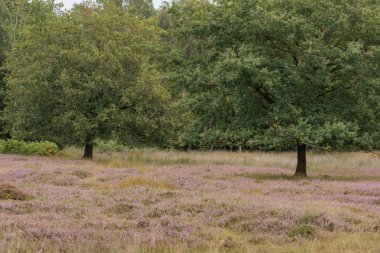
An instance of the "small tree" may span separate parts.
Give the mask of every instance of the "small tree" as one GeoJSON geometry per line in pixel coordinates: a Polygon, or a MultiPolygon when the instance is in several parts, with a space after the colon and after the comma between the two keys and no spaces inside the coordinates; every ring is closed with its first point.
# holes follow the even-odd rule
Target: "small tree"
{"type": "Polygon", "coordinates": [[[105,4],[100,7],[82,4],[75,7],[71,12],[58,15],[52,15],[42,24],[26,27],[23,32],[21,41],[15,45],[7,61],[8,77],[8,101],[5,115],[10,133],[16,138],[39,140],[49,139],[60,144],[82,144],[86,147],[83,158],[93,159],[93,143],[96,138],[118,137],[122,140],[149,141],[161,142],[170,122],[166,113],[169,94],[160,84],[160,78],[149,60],[154,48],[158,46],[160,32],[151,20],[138,20],[111,4],[105,4]]]}
{"type": "MultiPolygon", "coordinates": [[[[219,103],[219,110],[234,108],[233,114],[222,121],[238,125],[249,125],[256,136],[251,142],[253,148],[278,149],[291,145],[297,147],[298,159],[295,175],[306,176],[306,150],[308,146],[315,148],[341,148],[348,145],[370,148],[375,146],[375,137],[379,133],[380,59],[380,5],[378,1],[304,0],[252,1],[234,0],[222,0],[213,5],[206,2],[174,4],[170,10],[176,30],[179,44],[185,44],[181,61],[176,61],[181,67],[182,79],[177,83],[191,93],[194,100],[223,101],[214,99],[224,89],[234,106],[224,107],[225,103],[219,103]]],[[[213,110],[213,103],[205,109],[196,111],[201,117],[213,110]]]]}

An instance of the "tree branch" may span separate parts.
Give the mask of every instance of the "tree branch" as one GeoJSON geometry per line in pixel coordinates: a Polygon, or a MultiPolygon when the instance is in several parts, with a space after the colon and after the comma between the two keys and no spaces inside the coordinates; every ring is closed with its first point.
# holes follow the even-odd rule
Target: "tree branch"
{"type": "Polygon", "coordinates": [[[269,103],[272,104],[276,103],[275,102],[274,98],[266,91],[261,87],[263,86],[257,85],[255,86],[250,86],[250,87],[254,92],[260,96],[269,103]]]}

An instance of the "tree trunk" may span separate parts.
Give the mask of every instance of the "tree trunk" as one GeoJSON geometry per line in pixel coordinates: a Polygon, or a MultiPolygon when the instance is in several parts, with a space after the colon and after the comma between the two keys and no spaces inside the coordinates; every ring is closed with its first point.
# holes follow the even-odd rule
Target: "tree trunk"
{"type": "Polygon", "coordinates": [[[85,149],[84,154],[82,159],[87,159],[92,160],[93,158],[93,144],[85,144],[85,149]]]}
{"type": "Polygon", "coordinates": [[[296,171],[294,175],[294,176],[307,177],[306,168],[306,144],[297,144],[297,164],[296,171]]]}

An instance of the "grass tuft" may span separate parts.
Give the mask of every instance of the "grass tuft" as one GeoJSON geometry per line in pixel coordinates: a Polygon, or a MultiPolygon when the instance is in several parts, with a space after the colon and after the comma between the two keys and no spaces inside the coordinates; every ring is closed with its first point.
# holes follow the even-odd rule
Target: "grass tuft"
{"type": "Polygon", "coordinates": [[[92,173],[90,172],[85,171],[81,170],[75,170],[72,174],[76,176],[81,179],[85,179],[91,177],[92,175],[92,173]]]}
{"type": "Polygon", "coordinates": [[[16,187],[9,184],[1,184],[0,187],[0,199],[23,200],[28,200],[32,198],[32,196],[28,194],[25,193],[16,187]]]}
{"type": "Polygon", "coordinates": [[[317,232],[315,228],[309,225],[302,225],[296,228],[291,231],[291,235],[295,237],[299,237],[308,238],[310,239],[315,237],[316,233],[317,232]]]}
{"type": "Polygon", "coordinates": [[[113,206],[107,210],[108,212],[117,214],[122,215],[131,212],[134,208],[134,206],[132,205],[127,204],[123,203],[121,203],[113,206]]]}

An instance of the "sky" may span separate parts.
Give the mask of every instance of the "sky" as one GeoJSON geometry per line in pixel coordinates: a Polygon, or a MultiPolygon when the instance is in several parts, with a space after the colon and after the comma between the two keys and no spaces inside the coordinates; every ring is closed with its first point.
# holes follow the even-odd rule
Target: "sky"
{"type": "MultiPolygon", "coordinates": [[[[55,2],[62,2],[64,4],[64,8],[70,9],[74,3],[79,3],[83,1],[81,0],[58,0],[55,2]]],[[[153,3],[156,8],[160,6],[160,4],[164,1],[162,0],[153,0],[153,3]]]]}

